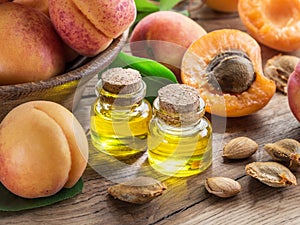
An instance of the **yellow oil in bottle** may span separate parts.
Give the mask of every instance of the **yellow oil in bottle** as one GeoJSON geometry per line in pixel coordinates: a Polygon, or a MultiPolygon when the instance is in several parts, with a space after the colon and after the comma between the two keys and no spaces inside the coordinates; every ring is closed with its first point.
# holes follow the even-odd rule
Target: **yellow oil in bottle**
{"type": "Polygon", "coordinates": [[[185,177],[201,173],[211,165],[212,159],[212,128],[208,119],[203,116],[205,111],[205,103],[199,96],[199,103],[197,99],[191,104],[185,103],[186,99],[181,99],[185,93],[189,97],[190,93],[186,93],[189,88],[182,90],[180,85],[174,83],[174,87],[166,87],[171,95],[175,95],[175,99],[171,99],[169,104],[168,96],[165,97],[167,103],[160,101],[160,96],[153,102],[154,116],[149,125],[148,146],[148,160],[150,165],[156,170],[165,175],[179,177],[185,177]],[[182,100],[184,106],[180,109],[184,112],[174,113],[173,109],[182,100]],[[186,112],[184,108],[185,104],[186,104],[186,112]],[[177,94],[171,94],[177,92],[177,94]]]}
{"type": "Polygon", "coordinates": [[[152,115],[151,110],[151,106],[148,102],[144,100],[140,103],[135,105],[128,109],[111,109],[107,106],[104,106],[97,100],[94,105],[91,112],[91,137],[93,145],[98,149],[110,155],[118,157],[124,157],[136,154],[146,150],[147,146],[147,138],[149,121],[152,115]]]}
{"type": "Polygon", "coordinates": [[[92,144],[99,150],[105,153],[113,156],[122,158],[146,151],[147,147],[147,139],[149,122],[152,116],[152,110],[151,106],[147,100],[143,99],[146,92],[146,85],[142,80],[138,72],[132,70],[119,68],[115,68],[106,72],[99,81],[96,88],[98,97],[91,108],[90,123],[91,136],[92,144]]]}
{"type": "Polygon", "coordinates": [[[209,121],[203,120],[197,124],[193,130],[181,129],[172,128],[165,124],[161,124],[155,119],[151,121],[149,126],[150,130],[148,138],[148,159],[151,166],[158,171],[166,175],[178,177],[185,177],[200,173],[209,167],[212,161],[212,141],[211,128],[209,121]],[[201,129],[200,133],[198,129],[201,129]]]}

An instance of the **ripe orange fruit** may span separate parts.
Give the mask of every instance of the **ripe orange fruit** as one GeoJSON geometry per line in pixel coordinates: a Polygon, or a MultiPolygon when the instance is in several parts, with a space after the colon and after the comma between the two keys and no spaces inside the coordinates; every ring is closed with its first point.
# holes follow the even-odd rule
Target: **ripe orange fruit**
{"type": "MultiPolygon", "coordinates": [[[[188,48],[183,58],[181,69],[182,71],[181,76],[182,82],[198,89],[202,98],[206,101],[206,111],[212,114],[221,116],[234,117],[244,116],[255,112],[261,109],[267,104],[274,94],[276,89],[274,82],[263,75],[262,68],[261,54],[260,47],[256,41],[248,34],[239,30],[231,29],[223,29],[213,31],[201,37],[188,48]],[[253,67],[254,80],[251,80],[250,86],[245,90],[239,93],[232,93],[221,91],[210,84],[209,75],[209,69],[212,65],[211,62],[217,60],[219,56],[224,56],[224,52],[231,52],[233,57],[236,52],[243,55],[242,60],[247,59],[253,67]]],[[[230,69],[229,72],[224,72],[230,75],[234,73],[230,69]]],[[[213,69],[220,65],[214,64],[213,69]]],[[[236,67],[232,69],[235,71],[236,67]]],[[[237,72],[235,75],[239,75],[237,72]]]]}
{"type": "Polygon", "coordinates": [[[296,50],[300,48],[300,0],[252,0],[239,0],[238,7],[239,15],[248,32],[259,42],[271,48],[281,51],[288,52],[296,50]]]}

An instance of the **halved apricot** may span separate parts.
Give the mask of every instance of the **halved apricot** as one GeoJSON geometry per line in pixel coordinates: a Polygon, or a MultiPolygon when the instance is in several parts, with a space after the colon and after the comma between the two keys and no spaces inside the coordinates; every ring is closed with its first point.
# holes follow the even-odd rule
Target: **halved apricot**
{"type": "Polygon", "coordinates": [[[239,0],[238,7],[238,11],[242,22],[245,26],[250,35],[254,37],[257,41],[271,48],[281,51],[288,52],[296,50],[300,48],[300,0],[255,0],[257,1],[249,0],[239,0]]]}
{"type": "Polygon", "coordinates": [[[274,82],[263,75],[262,69],[261,52],[260,47],[256,41],[248,34],[239,30],[231,29],[223,29],[213,31],[203,36],[194,42],[187,50],[183,58],[182,65],[182,72],[181,74],[182,82],[198,89],[202,98],[206,101],[207,106],[206,111],[212,114],[221,116],[234,117],[244,116],[255,112],[261,109],[267,104],[274,94],[276,89],[274,82]]]}

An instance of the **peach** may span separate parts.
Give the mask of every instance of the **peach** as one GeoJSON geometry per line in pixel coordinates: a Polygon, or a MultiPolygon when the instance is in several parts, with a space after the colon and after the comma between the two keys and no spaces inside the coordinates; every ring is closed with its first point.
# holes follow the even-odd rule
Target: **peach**
{"type": "Polygon", "coordinates": [[[42,80],[46,79],[59,74],[64,71],[65,59],[61,40],[55,31],[49,18],[42,13],[31,8],[12,2],[8,2],[0,4],[0,34],[1,38],[0,45],[0,85],[14,84],[42,80]]]}
{"type": "Polygon", "coordinates": [[[289,77],[287,87],[288,103],[291,111],[297,120],[300,122],[300,61],[296,66],[294,71],[293,71],[289,77]]]}
{"type": "Polygon", "coordinates": [[[34,8],[42,12],[48,16],[49,16],[48,1],[49,0],[14,0],[13,2],[21,4],[29,7],[34,8]]]}
{"type": "Polygon", "coordinates": [[[91,0],[87,1],[77,0],[73,0],[74,3],[87,18],[100,30],[108,37],[115,38],[122,34],[128,27],[132,25],[136,17],[136,8],[134,0],[91,0]]]}
{"type": "Polygon", "coordinates": [[[48,101],[31,101],[18,106],[9,112],[0,125],[0,181],[8,190],[17,195],[26,198],[33,198],[50,196],[60,191],[63,187],[70,188],[77,182],[82,175],[86,167],[88,158],[88,145],[86,136],[83,129],[72,113],[62,106],[56,103],[48,101]]]}
{"type": "Polygon", "coordinates": [[[160,11],[151,14],[145,17],[137,24],[133,30],[129,40],[131,49],[133,55],[152,59],[167,65],[175,74],[180,81],[180,73],[178,70],[181,66],[182,57],[189,46],[196,40],[207,33],[200,25],[188,17],[176,12],[168,11],[160,11]]]}

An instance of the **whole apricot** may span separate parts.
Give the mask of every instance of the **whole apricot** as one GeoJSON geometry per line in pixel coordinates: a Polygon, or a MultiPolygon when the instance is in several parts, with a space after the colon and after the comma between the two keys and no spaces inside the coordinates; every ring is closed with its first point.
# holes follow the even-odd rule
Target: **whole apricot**
{"type": "Polygon", "coordinates": [[[71,112],[62,106],[56,103],[48,101],[31,101],[18,106],[8,113],[1,123],[0,128],[0,181],[8,190],[17,195],[26,198],[33,198],[50,196],[58,192],[64,187],[72,187],[79,179],[82,175],[86,167],[88,158],[88,145],[84,130],[71,112]]]}
{"type": "Polygon", "coordinates": [[[29,7],[34,8],[42,12],[48,16],[49,16],[48,1],[49,0],[14,0],[13,2],[21,4],[29,7]]]}
{"type": "Polygon", "coordinates": [[[300,61],[295,68],[295,69],[291,74],[288,79],[287,91],[288,99],[289,106],[291,111],[297,120],[300,122],[300,61]]]}
{"type": "Polygon", "coordinates": [[[94,56],[103,51],[109,46],[112,41],[127,29],[129,28],[134,21],[136,16],[136,8],[133,0],[97,0],[85,1],[63,0],[49,0],[49,10],[50,18],[58,33],[64,41],[68,45],[82,55],[90,57],[94,56]]]}
{"type": "Polygon", "coordinates": [[[221,12],[230,13],[239,11],[238,10],[238,1],[240,0],[203,0],[208,7],[214,10],[221,12]]]}
{"type": "Polygon", "coordinates": [[[153,59],[164,64],[172,70],[180,81],[179,71],[182,58],[186,50],[190,45],[191,43],[207,33],[201,26],[190,18],[179,13],[170,11],[160,11],[151,14],[145,17],[137,24],[133,30],[129,41],[131,49],[133,55],[141,57],[153,59]]]}
{"type": "Polygon", "coordinates": [[[13,2],[9,2],[0,4],[0,34],[1,38],[0,45],[0,85],[4,85],[43,80],[59,74],[64,71],[65,63],[65,59],[61,40],[55,31],[49,18],[39,11],[13,2]]]}

